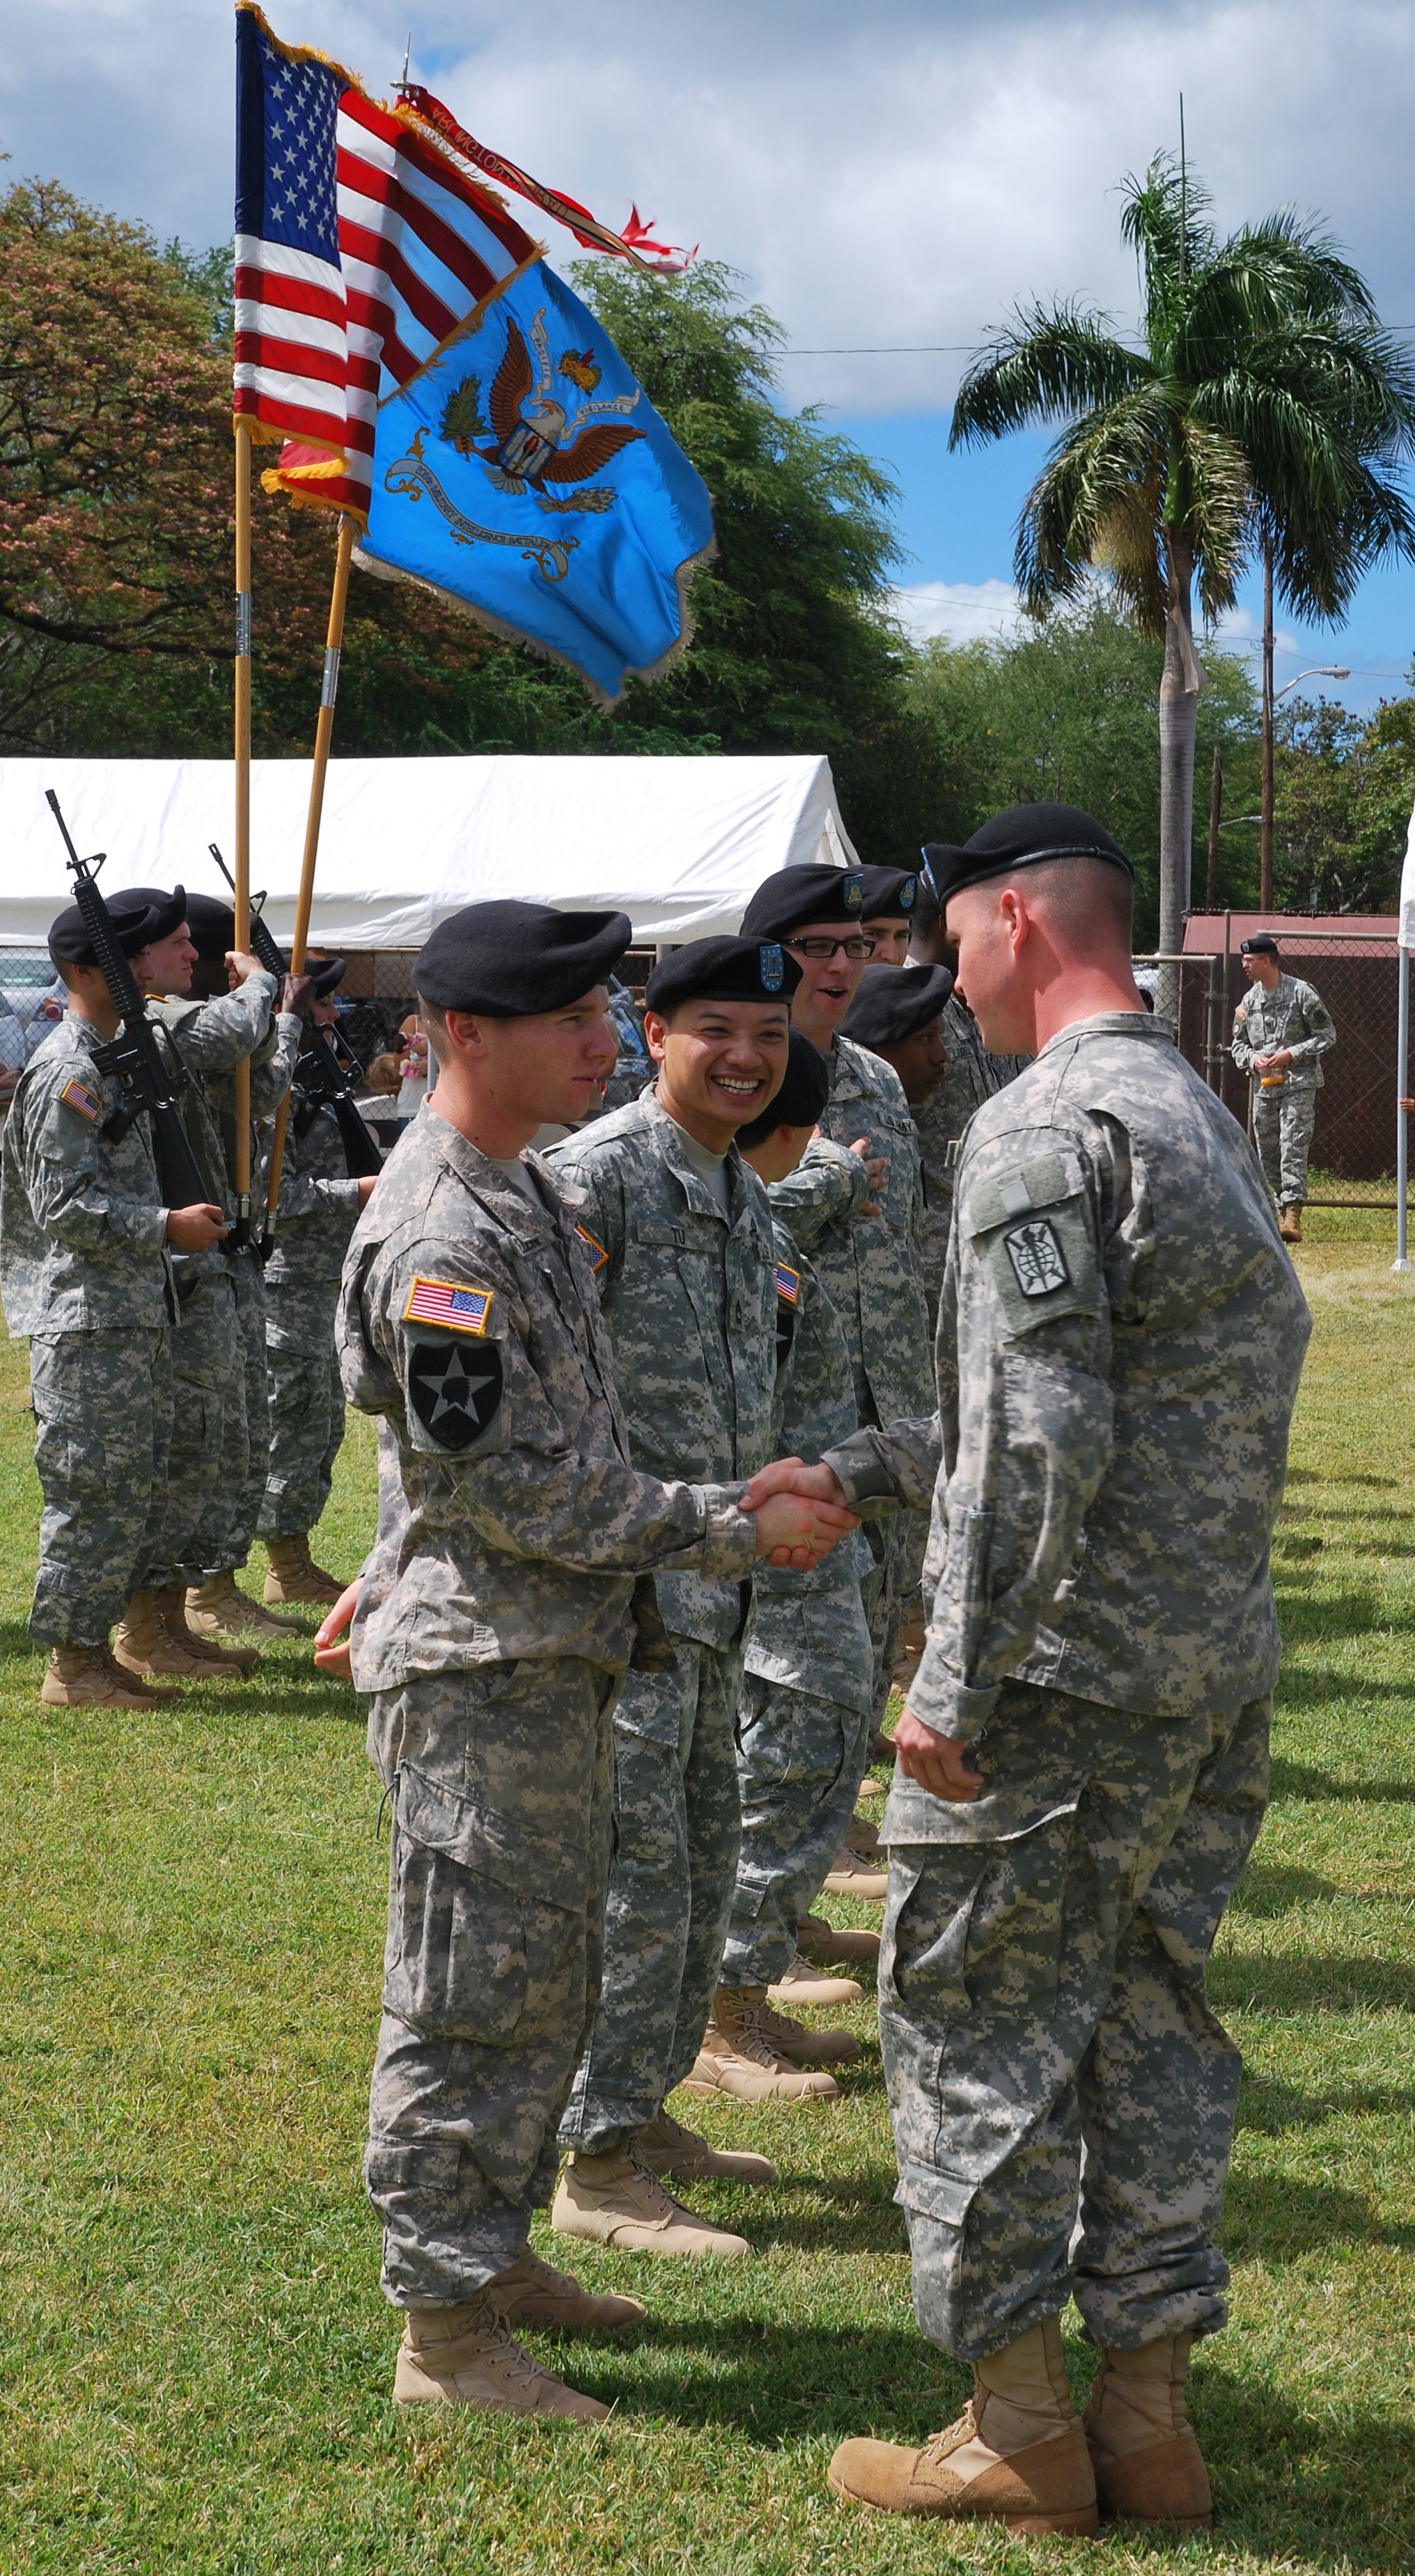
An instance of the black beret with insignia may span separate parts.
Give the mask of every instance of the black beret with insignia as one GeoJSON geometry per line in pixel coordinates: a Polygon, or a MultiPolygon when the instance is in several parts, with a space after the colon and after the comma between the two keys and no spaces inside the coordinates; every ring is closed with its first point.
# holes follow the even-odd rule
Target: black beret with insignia
{"type": "Polygon", "coordinates": [[[941,909],[953,894],[969,886],[1029,866],[1072,857],[1098,857],[1122,868],[1133,881],[1133,868],[1124,851],[1100,823],[1085,810],[1055,801],[1016,806],[987,821],[960,849],[949,845],[928,845],[924,854],[928,875],[941,909]]]}
{"type": "Polygon", "coordinates": [[[767,877],[753,894],[744,912],[741,928],[743,937],[783,939],[809,923],[840,923],[856,929],[862,916],[865,876],[864,869],[845,870],[815,863],[784,867],[767,877]]]}
{"type": "Polygon", "coordinates": [[[1275,958],[1280,954],[1277,939],[1270,932],[1260,932],[1240,942],[1240,953],[1245,954],[1269,955],[1275,958]]]}
{"type": "MultiPolygon", "coordinates": [[[[121,890],[105,897],[119,945],[128,958],[177,929],[187,917],[187,896],[180,885],[169,891],[141,887],[121,890]]],[[[92,966],[95,962],[79,907],[71,905],[54,918],[48,937],[49,952],[54,961],[92,966]]]]}
{"type": "Polygon", "coordinates": [[[869,920],[888,918],[907,918],[915,908],[918,890],[918,872],[871,864],[862,870],[863,881],[862,919],[869,920]]]}
{"type": "Polygon", "coordinates": [[[778,941],[741,936],[721,936],[694,941],[674,950],[656,964],[645,986],[645,1006],[661,1013],[692,999],[787,1004],[801,980],[801,968],[778,941]]]}
{"type": "Polygon", "coordinates": [[[413,963],[413,990],[437,1007],[507,1019],[564,1010],[607,981],[632,943],[630,916],[620,911],[562,911],[542,904],[506,899],[470,905],[438,925],[413,963]]]}
{"type": "Polygon", "coordinates": [[[881,964],[867,966],[841,1027],[843,1034],[868,1049],[901,1044],[939,1016],[954,989],[954,977],[946,967],[912,968],[900,965],[881,964]]]}
{"type": "Polygon", "coordinates": [[[220,963],[235,946],[233,909],[230,904],[205,893],[193,892],[187,898],[187,921],[190,935],[201,960],[208,963],[220,963]]]}

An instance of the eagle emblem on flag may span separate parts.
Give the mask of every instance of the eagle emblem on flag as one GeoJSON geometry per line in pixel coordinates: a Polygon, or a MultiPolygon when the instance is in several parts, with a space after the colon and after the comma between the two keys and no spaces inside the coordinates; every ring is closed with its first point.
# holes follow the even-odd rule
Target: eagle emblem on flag
{"type": "Polygon", "coordinates": [[[619,420],[602,420],[599,415],[630,413],[640,401],[640,388],[601,400],[585,399],[570,409],[554,389],[557,372],[592,393],[601,373],[583,353],[571,350],[552,360],[543,304],[530,321],[531,347],[512,313],[505,313],[505,347],[489,391],[490,431],[480,413],[480,379],[470,373],[448,394],[440,424],[443,437],[463,456],[477,456],[497,490],[520,497],[532,491],[543,509],[605,509],[616,497],[612,487],[602,485],[569,497],[542,488],[583,485],[644,432],[619,420]],[[479,436],[489,437],[489,445],[476,445],[479,436]]]}

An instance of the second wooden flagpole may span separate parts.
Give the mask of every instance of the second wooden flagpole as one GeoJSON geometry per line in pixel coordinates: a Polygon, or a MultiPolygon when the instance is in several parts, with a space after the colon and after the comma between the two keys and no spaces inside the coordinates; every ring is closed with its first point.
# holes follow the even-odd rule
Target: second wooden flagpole
{"type": "MultiPolygon", "coordinates": [[[[297,974],[303,970],[308,939],[325,786],[332,735],[351,561],[356,529],[354,519],[341,513],[333,579],[299,893],[291,949],[291,972],[297,974]]],[[[291,1097],[287,1092],[277,1111],[268,1178],[265,1223],[266,1241],[273,1239],[291,1097]]]]}
{"type": "MultiPolygon", "coordinates": [[[[235,547],[236,651],[234,669],[234,741],[235,799],[233,931],[235,949],[245,951],[249,941],[250,891],[251,682],[251,556],[250,429],[239,419],[235,427],[235,547]]],[[[242,1058],[234,1073],[236,1226],[233,1241],[238,1249],[250,1242],[251,1182],[250,1059],[242,1058]]]]}

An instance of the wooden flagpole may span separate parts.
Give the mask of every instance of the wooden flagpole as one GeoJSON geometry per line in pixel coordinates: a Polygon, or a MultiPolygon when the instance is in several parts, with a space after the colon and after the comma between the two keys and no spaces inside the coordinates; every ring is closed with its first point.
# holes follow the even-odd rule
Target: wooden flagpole
{"type": "MultiPolygon", "coordinates": [[[[301,876],[291,948],[291,973],[303,971],[307,946],[326,777],[331,744],[352,552],[357,525],[350,515],[341,512],[332,587],[301,876]]],[[[291,1096],[287,1092],[277,1111],[268,1179],[264,1232],[266,1243],[273,1241],[291,1096]]]]}
{"type": "MultiPolygon", "coordinates": [[[[251,555],[250,430],[246,422],[238,419],[235,426],[235,548],[236,642],[234,704],[235,831],[234,854],[234,945],[239,952],[248,949],[250,932],[251,649],[251,555]]],[[[233,1243],[238,1250],[250,1243],[251,1179],[250,1060],[243,1058],[235,1069],[235,1192],[238,1211],[233,1243]]]]}

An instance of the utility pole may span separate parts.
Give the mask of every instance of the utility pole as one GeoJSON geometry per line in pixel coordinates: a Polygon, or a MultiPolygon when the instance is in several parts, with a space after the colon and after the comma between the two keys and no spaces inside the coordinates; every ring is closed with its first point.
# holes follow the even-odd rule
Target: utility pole
{"type": "Polygon", "coordinates": [[[1217,911],[1217,874],[1223,779],[1221,747],[1215,743],[1212,765],[1208,837],[1205,909],[1211,913],[1217,911]]]}
{"type": "Polygon", "coordinates": [[[1274,668],[1273,567],[1271,536],[1265,532],[1263,539],[1263,612],[1261,717],[1260,868],[1259,909],[1266,913],[1273,908],[1274,740],[1274,668]]]}

